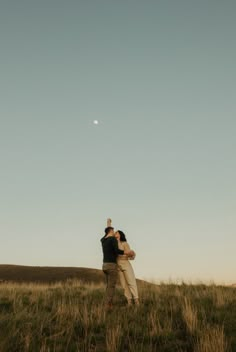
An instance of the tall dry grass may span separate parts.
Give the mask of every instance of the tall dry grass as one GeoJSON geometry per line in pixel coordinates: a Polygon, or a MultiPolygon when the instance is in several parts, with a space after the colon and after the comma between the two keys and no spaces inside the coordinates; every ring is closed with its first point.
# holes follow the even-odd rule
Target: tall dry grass
{"type": "Polygon", "coordinates": [[[228,350],[228,345],[224,332],[223,326],[219,326],[215,327],[208,327],[202,331],[197,341],[196,346],[194,351],[197,352],[224,352],[228,350]]]}
{"type": "Polygon", "coordinates": [[[114,310],[108,313],[104,310],[103,299],[105,289],[104,285],[85,285],[78,281],[70,281],[66,283],[59,283],[51,285],[23,284],[5,283],[0,286],[0,352],[7,352],[55,352],[95,352],[153,352],[157,351],[170,352],[236,352],[236,289],[223,287],[200,285],[178,285],[170,284],[154,285],[144,284],[139,287],[141,307],[126,307],[124,298],[121,290],[117,289],[114,310]]]}
{"type": "Polygon", "coordinates": [[[184,299],[182,305],[182,311],[183,319],[186,324],[187,328],[190,333],[191,334],[195,333],[196,329],[197,331],[198,326],[197,309],[196,309],[188,298],[184,297],[184,299]]]}

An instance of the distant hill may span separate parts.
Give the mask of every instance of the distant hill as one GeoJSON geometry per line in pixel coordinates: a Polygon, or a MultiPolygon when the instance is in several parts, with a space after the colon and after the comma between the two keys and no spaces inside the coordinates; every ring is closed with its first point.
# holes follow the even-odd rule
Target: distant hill
{"type": "MultiPolygon", "coordinates": [[[[85,283],[98,283],[105,282],[105,278],[102,270],[96,269],[87,268],[79,267],[56,267],[32,266],[10,265],[6,265],[0,264],[0,282],[4,281],[25,282],[51,283],[61,281],[65,281],[71,279],[76,279],[81,281],[85,283]]],[[[137,280],[140,282],[142,280],[137,280]]]]}
{"type": "Polygon", "coordinates": [[[51,267],[31,266],[9,265],[0,265],[0,281],[28,282],[51,283],[61,281],[65,281],[71,279],[77,279],[85,283],[97,283],[104,282],[104,275],[102,270],[77,267],[51,267]]]}

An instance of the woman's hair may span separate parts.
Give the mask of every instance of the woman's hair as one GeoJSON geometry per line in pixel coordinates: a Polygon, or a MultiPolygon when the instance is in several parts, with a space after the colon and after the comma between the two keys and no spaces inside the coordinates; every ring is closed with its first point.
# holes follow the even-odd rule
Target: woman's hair
{"type": "Polygon", "coordinates": [[[120,241],[123,242],[127,242],[126,237],[124,233],[125,232],[123,232],[120,230],[116,231],[120,234],[120,241]]]}

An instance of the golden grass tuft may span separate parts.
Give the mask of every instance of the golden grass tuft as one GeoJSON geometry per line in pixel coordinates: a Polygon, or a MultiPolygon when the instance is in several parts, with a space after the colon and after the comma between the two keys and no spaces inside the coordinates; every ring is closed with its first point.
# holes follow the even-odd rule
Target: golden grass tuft
{"type": "Polygon", "coordinates": [[[182,305],[182,312],[183,318],[186,324],[188,330],[192,335],[197,329],[198,325],[197,310],[193,305],[188,298],[184,297],[184,299],[182,305]]]}
{"type": "Polygon", "coordinates": [[[196,346],[194,352],[226,352],[228,349],[228,345],[224,334],[224,330],[222,326],[217,326],[215,327],[207,327],[206,329],[202,330],[202,332],[199,338],[198,338],[196,346]]]}

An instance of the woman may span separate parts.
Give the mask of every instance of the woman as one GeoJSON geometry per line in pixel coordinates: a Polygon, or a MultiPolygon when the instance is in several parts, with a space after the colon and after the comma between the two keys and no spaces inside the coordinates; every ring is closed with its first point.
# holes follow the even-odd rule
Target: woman
{"type": "MultiPolygon", "coordinates": [[[[129,259],[134,259],[136,257],[129,257],[126,255],[118,255],[117,259],[118,271],[121,285],[124,290],[124,294],[127,300],[129,306],[130,304],[131,306],[133,299],[135,304],[135,305],[139,305],[139,301],[137,285],[135,275],[132,266],[129,261],[129,259]]],[[[130,251],[130,247],[128,243],[127,242],[125,234],[121,231],[119,230],[115,232],[115,237],[117,238],[118,244],[119,249],[123,250],[126,252],[130,251]]],[[[107,219],[107,225],[111,227],[111,219],[107,219]]]]}

